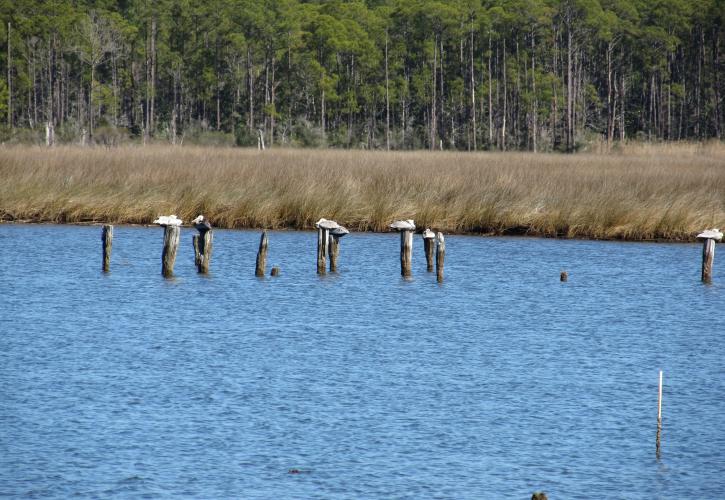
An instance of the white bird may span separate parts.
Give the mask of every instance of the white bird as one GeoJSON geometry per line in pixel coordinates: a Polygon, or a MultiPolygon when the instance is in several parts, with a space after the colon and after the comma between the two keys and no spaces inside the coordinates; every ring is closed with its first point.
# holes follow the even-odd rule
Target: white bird
{"type": "Polygon", "coordinates": [[[426,228],[422,234],[423,239],[431,239],[435,238],[435,233],[428,228],[426,228]]]}
{"type": "Polygon", "coordinates": [[[325,219],[326,218],[322,218],[316,222],[315,225],[318,229],[319,228],[330,230],[340,227],[338,223],[334,221],[325,219]]]}
{"type": "Polygon", "coordinates": [[[203,232],[209,231],[212,228],[210,223],[205,219],[203,215],[200,215],[191,221],[194,226],[198,231],[203,232]]]}
{"type": "Polygon", "coordinates": [[[400,220],[393,222],[390,226],[390,228],[400,231],[410,231],[415,230],[415,226],[414,221],[409,219],[404,221],[400,220]]]}
{"type": "Polygon", "coordinates": [[[180,219],[178,219],[176,215],[173,214],[169,216],[160,216],[152,222],[163,227],[170,226],[180,226],[184,222],[180,219]]]}
{"type": "Polygon", "coordinates": [[[719,231],[716,227],[712,229],[703,231],[703,232],[697,235],[697,238],[702,239],[713,239],[719,242],[723,237],[723,233],[719,231]]]}
{"type": "Polygon", "coordinates": [[[349,230],[348,230],[343,226],[338,226],[338,227],[331,230],[330,231],[330,235],[334,236],[338,238],[342,237],[348,234],[349,234],[349,230]]]}

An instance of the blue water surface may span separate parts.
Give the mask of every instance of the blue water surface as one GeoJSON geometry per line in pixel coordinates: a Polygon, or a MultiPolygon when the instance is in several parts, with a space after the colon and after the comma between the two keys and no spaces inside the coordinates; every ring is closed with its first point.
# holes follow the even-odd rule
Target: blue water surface
{"type": "Polygon", "coordinates": [[[421,240],[415,238],[413,279],[402,280],[399,270],[399,240],[396,234],[352,234],[342,239],[339,275],[316,276],[314,232],[271,232],[268,263],[282,268],[279,278],[254,278],[254,265],[260,232],[216,230],[210,276],[197,275],[193,262],[192,230],[184,228],[173,281],[160,276],[161,228],[115,227],[111,274],[101,274],[100,227],[0,224],[0,496],[38,498],[174,498],[529,499],[533,491],[546,491],[550,498],[721,499],[725,490],[725,260],[716,256],[713,285],[699,283],[701,245],[448,236],[445,283],[426,272],[421,240]],[[662,455],[655,457],[658,370],[664,370],[662,455]],[[569,282],[559,282],[560,270],[568,270],[569,282]]]}

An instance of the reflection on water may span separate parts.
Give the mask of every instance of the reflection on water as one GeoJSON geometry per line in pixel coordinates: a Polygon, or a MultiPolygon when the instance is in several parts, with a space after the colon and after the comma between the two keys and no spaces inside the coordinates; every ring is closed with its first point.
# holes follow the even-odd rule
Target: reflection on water
{"type": "Polygon", "coordinates": [[[339,275],[315,275],[315,233],[271,232],[268,264],[282,267],[278,279],[254,277],[258,232],[216,231],[210,276],[196,275],[190,230],[184,229],[173,282],[160,277],[161,229],[115,227],[111,274],[101,274],[100,227],[0,226],[0,496],[65,497],[348,498],[529,498],[533,491],[545,490],[551,498],[719,498],[725,486],[725,355],[722,320],[725,301],[725,265],[716,258],[713,286],[699,284],[700,246],[447,236],[446,282],[441,285],[426,271],[421,239],[415,238],[413,280],[399,278],[398,235],[353,234],[342,240],[339,275]],[[655,460],[658,369],[665,371],[662,460],[655,460]],[[568,283],[558,281],[561,270],[569,271],[568,283]]]}

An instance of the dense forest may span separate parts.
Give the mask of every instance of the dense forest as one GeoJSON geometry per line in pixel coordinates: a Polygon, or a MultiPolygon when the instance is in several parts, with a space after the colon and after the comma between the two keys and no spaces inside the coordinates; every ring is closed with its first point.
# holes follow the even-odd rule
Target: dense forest
{"type": "Polygon", "coordinates": [[[3,75],[0,81],[0,140],[94,143],[124,140],[219,143],[320,146],[344,148],[573,151],[594,140],[610,146],[621,140],[699,140],[723,137],[725,0],[340,0],[318,1],[288,0],[97,0],[0,0],[3,75]]]}

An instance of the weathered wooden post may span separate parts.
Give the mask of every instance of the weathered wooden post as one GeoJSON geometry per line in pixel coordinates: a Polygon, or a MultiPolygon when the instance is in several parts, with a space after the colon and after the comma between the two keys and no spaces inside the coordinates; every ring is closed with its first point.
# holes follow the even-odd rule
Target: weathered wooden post
{"type": "Polygon", "coordinates": [[[272,267],[271,271],[271,275],[272,277],[276,277],[280,275],[280,268],[275,266],[276,267],[272,267]]]}
{"type": "Polygon", "coordinates": [[[428,272],[432,272],[434,269],[434,253],[435,237],[435,233],[429,229],[425,229],[425,230],[422,234],[424,245],[424,250],[426,259],[427,269],[428,272]]]}
{"type": "Polygon", "coordinates": [[[322,218],[315,223],[318,230],[317,253],[317,274],[326,274],[326,258],[328,253],[329,239],[329,231],[338,228],[339,224],[334,221],[322,218]]]}
{"type": "Polygon", "coordinates": [[[662,370],[660,370],[659,375],[658,405],[657,429],[656,438],[656,455],[658,459],[660,457],[661,443],[662,417],[662,396],[663,374],[662,370]]]}
{"type": "Polygon", "coordinates": [[[193,240],[195,255],[195,262],[198,273],[207,274],[209,270],[213,244],[213,234],[211,224],[201,214],[192,221],[195,228],[199,231],[199,235],[194,235],[193,240]]]}
{"type": "Polygon", "coordinates": [[[702,282],[711,284],[712,278],[713,265],[716,241],[721,241],[723,237],[723,233],[718,230],[720,229],[713,228],[713,229],[704,231],[696,236],[703,241],[702,267],[701,278],[702,282]]]}
{"type": "Polygon", "coordinates": [[[567,271],[561,271],[560,276],[560,281],[563,282],[567,282],[568,280],[568,275],[567,271]]]}
{"type": "Polygon", "coordinates": [[[153,222],[164,227],[164,241],[162,255],[162,275],[167,278],[173,277],[173,271],[175,260],[180,238],[180,227],[182,220],[178,219],[175,214],[168,216],[161,216],[153,222]]]}
{"type": "Polygon", "coordinates": [[[400,248],[401,275],[404,277],[408,277],[412,276],[412,257],[413,233],[415,229],[415,225],[413,220],[399,220],[392,223],[389,227],[400,232],[401,247],[400,248]]]}
{"type": "Polygon", "coordinates": [[[548,500],[548,498],[545,492],[536,492],[532,494],[531,500],[548,500]]]}
{"type": "Polygon", "coordinates": [[[439,231],[436,236],[437,247],[436,248],[436,266],[437,280],[439,283],[443,282],[444,274],[445,247],[445,240],[443,234],[439,231]]]}
{"type": "Polygon", "coordinates": [[[110,272],[110,266],[112,246],[113,234],[113,225],[104,225],[102,228],[102,236],[103,258],[103,262],[102,266],[103,272],[110,272]]]}
{"type": "MultiPolygon", "coordinates": [[[[260,240],[259,247],[256,259],[255,276],[260,277],[265,277],[266,260],[268,247],[268,237],[266,229],[262,234],[260,240]]],[[[272,275],[274,276],[274,270],[272,275]]]]}
{"type": "Polygon", "coordinates": [[[339,250],[340,238],[350,233],[344,226],[340,226],[337,228],[331,229],[329,233],[329,245],[330,267],[330,272],[337,272],[337,262],[339,254],[339,250]]]}

